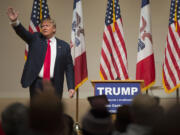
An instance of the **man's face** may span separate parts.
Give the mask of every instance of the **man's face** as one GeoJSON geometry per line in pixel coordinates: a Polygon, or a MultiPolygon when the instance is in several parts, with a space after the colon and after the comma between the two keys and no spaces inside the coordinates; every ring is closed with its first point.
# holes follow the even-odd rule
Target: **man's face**
{"type": "Polygon", "coordinates": [[[43,35],[44,36],[48,39],[50,38],[55,34],[56,30],[56,29],[50,21],[44,21],[41,26],[41,32],[43,35]]]}

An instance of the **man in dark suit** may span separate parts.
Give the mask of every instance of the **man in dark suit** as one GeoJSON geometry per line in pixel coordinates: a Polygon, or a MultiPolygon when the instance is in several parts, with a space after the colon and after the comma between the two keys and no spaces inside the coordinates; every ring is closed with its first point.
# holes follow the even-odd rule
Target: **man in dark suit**
{"type": "Polygon", "coordinates": [[[61,98],[62,98],[63,91],[64,73],[66,73],[66,77],[69,94],[70,97],[72,98],[75,92],[74,87],[74,74],[72,58],[70,51],[70,45],[65,42],[55,37],[56,27],[55,21],[49,18],[42,21],[41,26],[41,33],[37,32],[33,33],[33,34],[26,30],[19,21],[18,18],[18,13],[12,8],[8,8],[7,14],[16,33],[29,45],[29,49],[26,63],[25,64],[24,69],[21,80],[22,87],[27,88],[25,87],[30,87],[30,95],[31,99],[37,93],[39,89],[42,90],[42,80],[45,79],[50,80],[54,86],[56,90],[57,95],[61,98]]]}

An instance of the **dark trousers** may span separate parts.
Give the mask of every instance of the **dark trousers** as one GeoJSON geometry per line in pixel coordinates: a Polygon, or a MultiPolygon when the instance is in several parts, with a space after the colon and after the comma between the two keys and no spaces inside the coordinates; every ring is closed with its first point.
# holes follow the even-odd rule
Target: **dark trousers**
{"type": "MultiPolygon", "coordinates": [[[[43,82],[42,84],[43,79],[39,77],[37,77],[33,82],[29,88],[30,95],[30,99],[31,99],[40,92],[43,91],[43,82]]],[[[53,85],[53,79],[50,80],[53,85]]]]}

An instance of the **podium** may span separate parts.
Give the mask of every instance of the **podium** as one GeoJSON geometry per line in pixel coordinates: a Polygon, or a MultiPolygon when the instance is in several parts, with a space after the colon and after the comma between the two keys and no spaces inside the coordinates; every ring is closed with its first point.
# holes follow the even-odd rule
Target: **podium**
{"type": "Polygon", "coordinates": [[[110,113],[116,113],[118,107],[126,104],[130,104],[134,96],[139,95],[137,94],[141,93],[141,89],[142,89],[144,85],[144,81],[142,80],[91,80],[91,82],[94,88],[94,94],[95,96],[102,95],[106,95],[109,102],[108,106],[107,104],[107,109],[108,109],[110,113]]]}

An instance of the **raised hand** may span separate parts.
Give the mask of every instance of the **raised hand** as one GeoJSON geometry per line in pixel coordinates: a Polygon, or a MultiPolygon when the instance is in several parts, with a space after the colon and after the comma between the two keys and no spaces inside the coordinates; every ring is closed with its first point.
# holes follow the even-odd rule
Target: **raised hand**
{"type": "Polygon", "coordinates": [[[7,13],[7,14],[9,18],[11,22],[12,20],[12,22],[17,20],[18,16],[18,12],[13,9],[14,8],[9,7],[7,13]]]}

